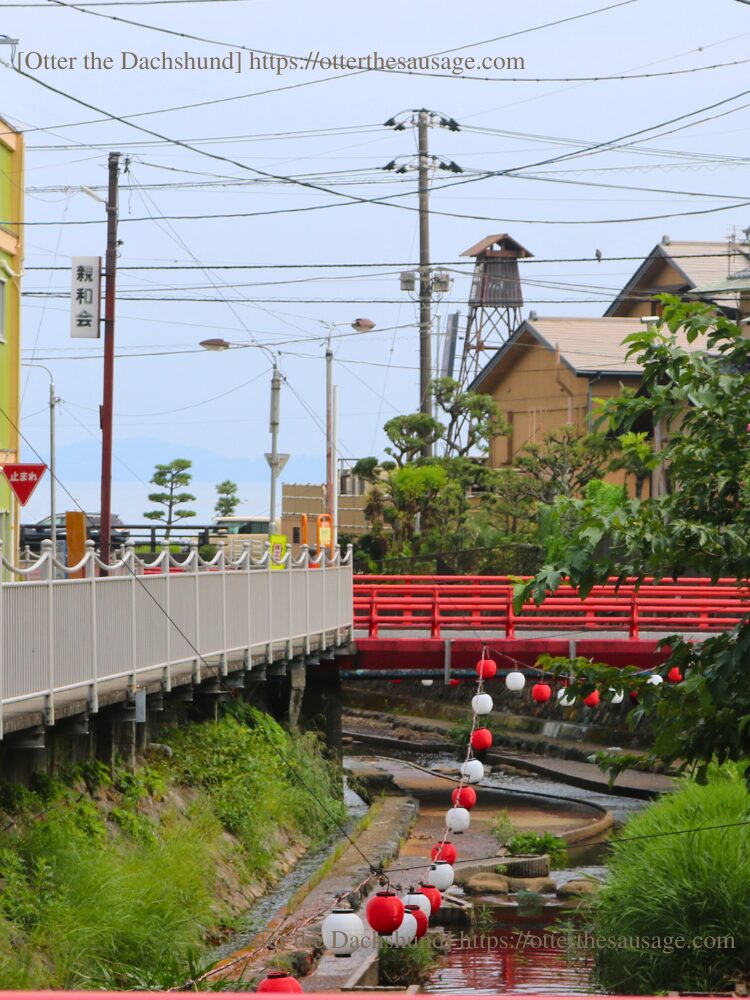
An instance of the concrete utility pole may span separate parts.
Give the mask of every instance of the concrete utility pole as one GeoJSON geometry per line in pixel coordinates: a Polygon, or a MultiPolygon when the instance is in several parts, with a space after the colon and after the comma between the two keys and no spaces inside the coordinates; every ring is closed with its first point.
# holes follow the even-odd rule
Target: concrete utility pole
{"type": "MultiPolygon", "coordinates": [[[[432,374],[431,340],[432,328],[432,287],[430,265],[429,188],[429,136],[430,114],[423,109],[418,112],[417,126],[418,130],[418,185],[419,207],[419,253],[420,347],[420,412],[432,416],[432,403],[430,389],[432,374]]],[[[422,450],[422,455],[429,458],[432,454],[432,446],[426,443],[422,450]]]]}
{"type": "Polygon", "coordinates": [[[280,420],[280,398],[281,378],[277,363],[274,359],[271,387],[270,420],[271,444],[271,452],[268,460],[271,472],[270,481],[269,526],[269,533],[277,532],[276,512],[277,478],[286,461],[289,456],[278,456],[278,436],[280,420]]]}
{"type": "Polygon", "coordinates": [[[100,425],[102,433],[101,494],[100,509],[100,558],[104,563],[109,563],[111,550],[111,504],[114,365],[115,317],[116,291],[118,205],[119,152],[110,152],[108,162],[109,182],[106,208],[107,216],[107,243],[105,269],[104,363],[103,384],[103,401],[100,411],[100,425]]]}

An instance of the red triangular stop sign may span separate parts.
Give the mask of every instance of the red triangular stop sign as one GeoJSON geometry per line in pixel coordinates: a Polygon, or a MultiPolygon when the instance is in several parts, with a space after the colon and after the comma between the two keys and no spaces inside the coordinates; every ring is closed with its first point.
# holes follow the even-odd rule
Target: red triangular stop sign
{"type": "Polygon", "coordinates": [[[22,507],[27,503],[47,468],[44,464],[15,464],[3,464],[2,470],[13,492],[22,507]]]}

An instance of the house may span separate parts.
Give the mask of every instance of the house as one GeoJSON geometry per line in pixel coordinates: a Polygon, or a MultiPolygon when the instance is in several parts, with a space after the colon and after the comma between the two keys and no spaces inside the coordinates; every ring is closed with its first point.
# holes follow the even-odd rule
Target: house
{"type": "MultiPolygon", "coordinates": [[[[20,309],[21,293],[20,284],[23,260],[23,239],[22,232],[24,179],[23,168],[23,136],[0,117],[0,404],[4,412],[0,412],[0,464],[17,462],[19,458],[20,395],[20,309]]],[[[16,562],[18,529],[17,504],[4,477],[0,477],[0,533],[7,556],[16,562]]]]}
{"type": "Polygon", "coordinates": [[[732,241],[717,242],[673,241],[665,235],[647,256],[606,311],[605,317],[635,317],[661,314],[662,304],[656,298],[659,294],[668,293],[687,298],[697,298],[716,303],[734,320],[750,315],[750,246],[732,241]]]}

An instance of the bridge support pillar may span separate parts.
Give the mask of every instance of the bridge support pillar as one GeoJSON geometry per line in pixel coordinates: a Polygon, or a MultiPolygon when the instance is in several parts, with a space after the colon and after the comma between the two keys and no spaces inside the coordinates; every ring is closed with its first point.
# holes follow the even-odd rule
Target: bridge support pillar
{"type": "Polygon", "coordinates": [[[337,758],[341,756],[342,740],[342,702],[341,679],[338,661],[321,659],[319,663],[307,666],[304,696],[302,703],[301,721],[308,727],[316,729],[323,737],[327,747],[337,758]]]}
{"type": "Polygon", "coordinates": [[[288,721],[291,729],[298,729],[306,687],[306,670],[304,658],[297,658],[290,661],[288,669],[289,679],[289,698],[288,721]]]}

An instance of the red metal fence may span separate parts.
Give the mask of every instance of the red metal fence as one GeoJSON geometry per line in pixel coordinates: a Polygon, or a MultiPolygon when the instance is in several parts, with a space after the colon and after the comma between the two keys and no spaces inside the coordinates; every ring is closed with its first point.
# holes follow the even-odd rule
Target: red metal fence
{"type": "Polygon", "coordinates": [[[468,631],[500,634],[514,639],[518,631],[600,631],[625,633],[636,640],[642,632],[713,632],[728,629],[750,612],[750,591],[729,579],[712,583],[709,579],[691,578],[655,583],[648,579],[637,588],[634,580],[615,587],[615,581],[594,588],[583,600],[575,587],[563,586],[539,607],[529,600],[517,614],[513,607],[514,582],[506,577],[404,576],[359,575],[354,578],[354,628],[376,638],[381,630],[428,632],[433,639],[448,631],[468,631]]]}

